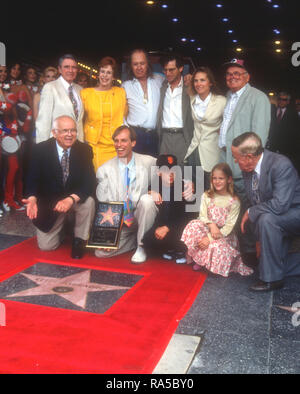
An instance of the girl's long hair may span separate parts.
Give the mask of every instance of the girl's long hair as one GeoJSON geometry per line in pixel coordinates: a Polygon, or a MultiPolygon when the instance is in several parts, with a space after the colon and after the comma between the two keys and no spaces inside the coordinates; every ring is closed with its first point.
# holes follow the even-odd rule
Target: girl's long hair
{"type": "Polygon", "coordinates": [[[213,198],[216,192],[213,185],[212,180],[215,169],[216,170],[222,171],[227,178],[227,180],[230,176],[232,178],[232,182],[228,184],[227,185],[227,190],[229,194],[233,197],[237,197],[234,191],[233,175],[230,166],[226,163],[220,163],[216,165],[215,165],[212,170],[210,176],[210,189],[206,192],[208,196],[208,197],[213,198]]]}

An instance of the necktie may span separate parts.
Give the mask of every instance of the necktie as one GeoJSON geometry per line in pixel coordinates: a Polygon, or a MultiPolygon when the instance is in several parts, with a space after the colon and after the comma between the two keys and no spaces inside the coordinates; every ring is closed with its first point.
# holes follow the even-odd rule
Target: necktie
{"type": "Polygon", "coordinates": [[[125,177],[126,181],[126,199],[124,202],[124,223],[129,227],[132,225],[134,216],[133,213],[133,207],[132,202],[129,198],[129,187],[130,183],[129,170],[127,166],[126,169],[125,177]]]}
{"type": "Polygon", "coordinates": [[[277,121],[280,122],[282,118],[283,112],[281,108],[279,108],[277,115],[277,121]]]}
{"type": "Polygon", "coordinates": [[[63,180],[64,186],[66,182],[69,175],[69,156],[67,150],[64,150],[63,153],[61,161],[61,165],[63,174],[63,180]]]}
{"type": "Polygon", "coordinates": [[[256,172],[257,171],[253,171],[252,176],[252,197],[255,204],[259,204],[260,202],[259,194],[258,191],[259,181],[258,176],[256,172]]]}
{"type": "Polygon", "coordinates": [[[71,101],[73,106],[76,119],[78,119],[78,108],[77,101],[76,101],[74,96],[72,84],[71,86],[70,84],[69,89],[69,97],[71,101]]]}

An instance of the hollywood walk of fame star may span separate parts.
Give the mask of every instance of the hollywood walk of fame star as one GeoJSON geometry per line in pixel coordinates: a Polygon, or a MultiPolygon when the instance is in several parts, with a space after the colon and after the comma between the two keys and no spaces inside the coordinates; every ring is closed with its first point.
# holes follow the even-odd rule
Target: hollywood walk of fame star
{"type": "Polygon", "coordinates": [[[7,297],[20,297],[27,296],[50,295],[54,294],[61,297],[82,308],[85,309],[86,305],[87,294],[90,292],[97,292],[129,289],[129,287],[112,285],[93,283],[95,282],[90,282],[90,278],[91,270],[85,270],[85,271],[62,278],[58,278],[21,273],[22,275],[39,285],[39,286],[8,295],[7,297]]]}
{"type": "Polygon", "coordinates": [[[100,213],[103,217],[102,222],[101,220],[100,225],[106,222],[108,222],[113,225],[114,225],[114,217],[120,215],[117,213],[113,213],[111,207],[109,207],[106,212],[100,212],[100,213]]]}

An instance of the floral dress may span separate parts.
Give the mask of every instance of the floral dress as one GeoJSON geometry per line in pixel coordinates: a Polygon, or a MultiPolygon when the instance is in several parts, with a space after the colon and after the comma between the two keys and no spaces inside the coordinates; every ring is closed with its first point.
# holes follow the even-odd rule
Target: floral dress
{"type": "MultiPolygon", "coordinates": [[[[186,245],[188,249],[188,255],[191,256],[195,263],[206,268],[213,273],[227,277],[230,272],[236,272],[244,276],[252,274],[253,270],[244,264],[240,255],[237,237],[232,231],[227,235],[219,239],[215,240],[212,238],[208,227],[206,223],[199,219],[191,221],[184,229],[181,239],[186,245]],[[198,246],[199,241],[204,237],[208,237],[211,241],[205,250],[201,250],[198,246]]],[[[223,207],[217,206],[213,197],[211,198],[207,206],[207,215],[208,223],[214,223],[217,225],[221,232],[225,225],[235,200],[232,198],[229,199],[229,203],[223,207]]]]}

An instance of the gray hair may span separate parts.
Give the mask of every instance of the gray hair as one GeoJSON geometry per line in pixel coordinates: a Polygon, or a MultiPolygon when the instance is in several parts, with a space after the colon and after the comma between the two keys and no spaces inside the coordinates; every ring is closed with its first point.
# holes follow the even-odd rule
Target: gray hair
{"type": "Polygon", "coordinates": [[[244,155],[251,154],[255,156],[259,156],[263,151],[263,147],[262,142],[260,138],[256,133],[252,132],[246,132],[235,138],[232,142],[232,147],[237,147],[240,153],[240,154],[244,155]]]}
{"type": "Polygon", "coordinates": [[[60,57],[58,62],[58,66],[61,67],[64,60],[69,59],[70,59],[77,63],[76,59],[75,58],[72,54],[66,54],[60,57]]]}

